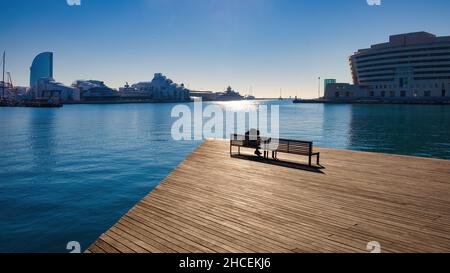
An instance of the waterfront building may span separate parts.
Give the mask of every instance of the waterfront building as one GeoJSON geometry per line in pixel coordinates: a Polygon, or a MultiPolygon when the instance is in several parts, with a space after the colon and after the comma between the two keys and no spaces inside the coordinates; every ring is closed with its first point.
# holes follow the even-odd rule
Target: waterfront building
{"type": "Polygon", "coordinates": [[[367,96],[368,91],[367,87],[356,85],[355,85],[348,83],[330,83],[326,86],[325,91],[325,98],[331,98],[335,99],[346,98],[363,98],[367,96]]]}
{"type": "Polygon", "coordinates": [[[80,100],[80,93],[79,89],[67,86],[61,83],[57,82],[52,78],[40,78],[33,89],[35,92],[35,99],[47,99],[51,98],[53,99],[57,98],[61,103],[72,102],[76,102],[80,100]]]}
{"type": "Polygon", "coordinates": [[[325,91],[327,87],[329,84],[335,84],[337,82],[336,79],[325,79],[324,82],[324,87],[325,91]]]}
{"type": "Polygon", "coordinates": [[[132,85],[132,86],[122,90],[122,94],[128,92],[137,92],[141,94],[146,94],[150,98],[156,101],[190,101],[190,91],[182,84],[177,84],[167,77],[160,73],[155,73],[152,82],[142,82],[132,85]]]}
{"type": "Polygon", "coordinates": [[[30,70],[30,97],[37,99],[49,99],[47,98],[57,99],[61,102],[71,102],[78,101],[80,98],[79,90],[75,88],[70,87],[63,84],[55,81],[53,77],[53,52],[45,52],[37,55],[33,61],[30,70]]]}
{"type": "Polygon", "coordinates": [[[152,92],[149,92],[147,88],[138,88],[131,86],[127,83],[124,86],[119,88],[119,94],[122,99],[127,100],[148,101],[153,101],[152,92]]]}
{"type": "Polygon", "coordinates": [[[53,53],[51,52],[45,52],[38,54],[34,59],[30,68],[30,87],[32,88],[37,84],[39,79],[44,78],[53,78],[53,53]]]}
{"type": "Polygon", "coordinates": [[[119,99],[119,93],[115,90],[107,86],[103,81],[93,80],[76,80],[71,86],[80,90],[80,99],[83,101],[113,101],[119,99]]]}
{"type": "Polygon", "coordinates": [[[450,36],[441,37],[425,32],[417,32],[390,36],[389,42],[373,45],[369,48],[359,50],[350,57],[350,65],[354,86],[350,87],[345,84],[329,84],[326,89],[325,98],[348,97],[406,99],[427,99],[450,99],[450,36]],[[343,91],[349,88],[353,91],[343,91]]]}
{"type": "Polygon", "coordinates": [[[145,92],[139,90],[135,88],[130,86],[127,81],[127,83],[124,86],[119,88],[119,94],[121,97],[128,98],[148,98],[149,96],[149,94],[145,92]]]}

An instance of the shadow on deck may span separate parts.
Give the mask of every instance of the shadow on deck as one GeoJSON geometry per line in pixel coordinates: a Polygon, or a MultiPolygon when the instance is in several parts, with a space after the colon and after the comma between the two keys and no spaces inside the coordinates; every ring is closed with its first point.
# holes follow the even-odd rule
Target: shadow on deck
{"type": "Polygon", "coordinates": [[[324,174],[323,170],[326,168],[325,167],[321,165],[315,166],[309,166],[309,165],[294,161],[283,159],[276,160],[272,159],[267,159],[262,157],[258,157],[253,155],[243,153],[239,154],[235,154],[230,157],[237,159],[246,160],[247,160],[270,165],[277,166],[294,169],[311,172],[320,173],[324,174]]]}
{"type": "Polygon", "coordinates": [[[301,157],[282,156],[282,161],[264,160],[251,155],[229,156],[229,141],[207,141],[201,145],[161,183],[94,243],[86,252],[113,252],[190,253],[195,252],[220,253],[323,252],[367,252],[367,244],[374,241],[380,244],[383,253],[400,252],[412,253],[433,252],[450,252],[450,160],[431,159],[332,149],[319,149],[322,164],[327,167],[311,168],[295,161],[302,161],[301,157]]]}

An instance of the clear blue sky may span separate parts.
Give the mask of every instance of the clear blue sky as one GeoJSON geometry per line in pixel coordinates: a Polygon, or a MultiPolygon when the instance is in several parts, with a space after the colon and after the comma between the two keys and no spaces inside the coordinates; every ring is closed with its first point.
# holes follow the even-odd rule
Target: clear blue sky
{"type": "Polygon", "coordinates": [[[154,72],[162,72],[177,82],[188,84],[191,89],[222,90],[229,84],[245,94],[251,85],[258,97],[277,97],[281,87],[285,96],[300,96],[307,99],[317,96],[317,77],[334,78],[342,82],[351,82],[348,58],[356,49],[367,47],[374,43],[385,42],[391,34],[420,31],[427,31],[440,35],[450,35],[450,0],[382,0],[382,6],[369,6],[365,0],[133,0],[81,0],[82,6],[68,6],[65,0],[0,0],[2,17],[0,25],[0,50],[6,50],[8,57],[8,71],[12,72],[13,80],[16,85],[28,85],[29,67],[35,54],[44,51],[53,51],[55,55],[55,79],[68,85],[77,79],[99,79],[116,88],[127,82],[151,80],[154,72]]]}

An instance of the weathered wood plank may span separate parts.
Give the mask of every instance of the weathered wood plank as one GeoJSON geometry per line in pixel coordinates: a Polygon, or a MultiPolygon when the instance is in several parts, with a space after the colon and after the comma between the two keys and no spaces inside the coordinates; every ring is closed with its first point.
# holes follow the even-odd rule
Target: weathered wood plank
{"type": "Polygon", "coordinates": [[[331,149],[320,149],[323,169],[314,169],[294,163],[306,163],[303,157],[279,154],[282,162],[259,161],[248,155],[230,158],[228,143],[223,141],[206,141],[183,162],[168,178],[124,216],[116,225],[98,239],[87,251],[94,253],[105,252],[275,252],[367,252],[366,246],[369,241],[380,241],[383,252],[450,252],[450,161],[331,149]]]}

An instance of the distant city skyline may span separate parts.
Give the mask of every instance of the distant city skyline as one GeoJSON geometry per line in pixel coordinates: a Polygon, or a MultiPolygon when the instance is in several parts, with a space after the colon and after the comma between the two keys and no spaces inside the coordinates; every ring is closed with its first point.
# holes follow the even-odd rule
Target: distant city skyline
{"type": "Polygon", "coordinates": [[[104,81],[109,87],[116,88],[125,84],[151,80],[155,72],[161,72],[178,83],[184,83],[189,89],[222,91],[229,85],[244,95],[251,89],[257,97],[278,97],[281,87],[284,97],[317,98],[317,79],[335,78],[339,82],[352,82],[348,57],[361,48],[388,41],[390,35],[410,32],[425,31],[441,36],[450,35],[448,30],[450,5],[449,0],[384,0],[380,6],[369,6],[366,0],[352,0],[344,1],[322,0],[309,1],[303,0],[133,0],[83,0],[80,5],[69,6],[65,0],[15,1],[0,0],[6,23],[0,25],[0,51],[7,51],[7,71],[11,72],[14,85],[28,86],[31,62],[38,53],[50,51],[54,53],[54,76],[56,80],[68,85],[79,79],[92,79],[104,81]]]}

